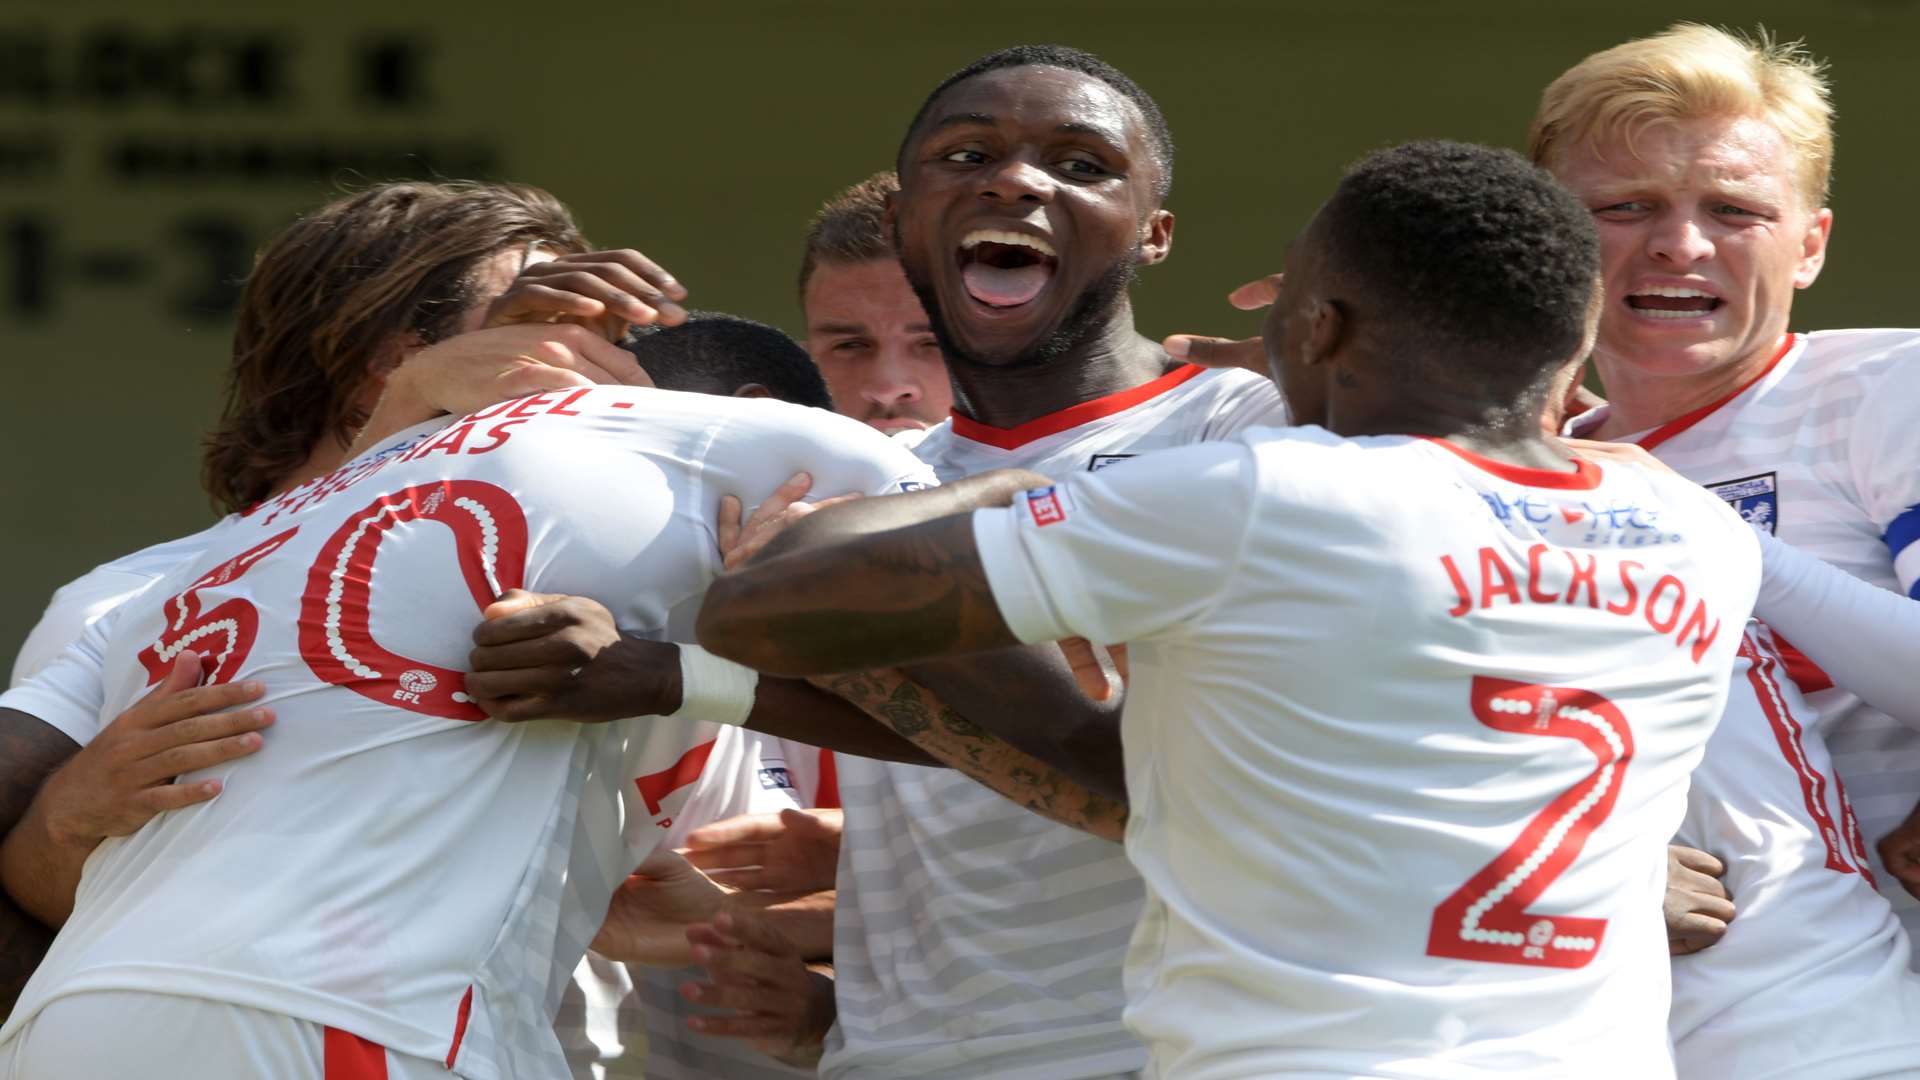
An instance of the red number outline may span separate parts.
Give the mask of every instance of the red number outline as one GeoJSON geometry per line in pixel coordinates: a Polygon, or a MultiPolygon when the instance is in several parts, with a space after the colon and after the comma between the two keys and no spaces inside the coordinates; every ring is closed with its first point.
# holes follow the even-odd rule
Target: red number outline
{"type": "Polygon", "coordinates": [[[256,605],[241,597],[230,598],[202,613],[200,591],[224,586],[245,575],[254,564],[287,543],[298,528],[279,533],[220,564],[164,604],[162,612],[172,617],[155,641],[137,655],[149,674],[148,685],[159,683],[183,651],[196,651],[204,658],[202,686],[230,682],[244,664],[256,640],[259,621],[256,605]],[[198,644],[216,636],[224,647],[217,653],[198,644]]]}
{"type": "Polygon", "coordinates": [[[528,533],[525,515],[511,494],[496,485],[474,480],[447,480],[405,488],[379,497],[341,523],[323,547],[310,570],[299,619],[299,648],[310,669],[324,682],[345,687],[383,704],[453,720],[478,721],[486,716],[464,693],[464,673],[395,654],[379,645],[372,637],[369,606],[373,568],[382,539],[396,524],[434,520],[454,532],[459,569],[474,601],[482,610],[507,589],[520,588],[524,582],[528,533]]]}
{"type": "Polygon", "coordinates": [[[1635,748],[1631,731],[1619,709],[1602,696],[1580,689],[1542,686],[1476,675],[1471,686],[1472,711],[1479,722],[1501,732],[1575,739],[1596,756],[1595,770],[1551,801],[1529,821],[1515,841],[1433,910],[1427,955],[1469,960],[1574,969],[1586,966],[1602,947],[1608,920],[1581,916],[1545,916],[1526,910],[1578,857],[1589,835],[1612,812],[1635,748]]]}

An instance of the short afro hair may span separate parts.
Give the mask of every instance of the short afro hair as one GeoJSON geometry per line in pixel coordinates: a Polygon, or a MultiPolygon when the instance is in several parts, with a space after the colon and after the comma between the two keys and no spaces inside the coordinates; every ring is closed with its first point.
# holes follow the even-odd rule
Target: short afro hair
{"type": "Polygon", "coordinates": [[[620,346],[633,354],[659,388],[727,396],[753,382],[765,386],[776,399],[796,404],[831,409],[832,399],[822,376],[804,348],[781,330],[753,320],[718,312],[692,311],[686,322],[678,326],[655,325],[633,329],[620,346]]]}
{"type": "Polygon", "coordinates": [[[1124,73],[1092,53],[1062,45],[1018,45],[985,55],[947,76],[925,99],[910,122],[897,154],[897,165],[903,165],[907,146],[933,104],[953,86],[976,76],[1003,69],[1032,66],[1050,66],[1080,73],[1103,83],[1134,103],[1144,118],[1158,171],[1154,189],[1157,198],[1164,200],[1171,190],[1174,161],[1174,144],[1170,129],[1156,101],[1124,73]]]}
{"type": "Polygon", "coordinates": [[[1422,140],[1368,154],[1349,169],[1321,214],[1326,257],[1342,279],[1365,291],[1392,326],[1394,341],[1406,343],[1407,373],[1425,381],[1468,378],[1486,388],[1522,388],[1573,358],[1585,337],[1600,266],[1598,236],[1586,207],[1546,172],[1511,151],[1454,142],[1422,140]]]}
{"type": "Polygon", "coordinates": [[[875,174],[837,194],[822,206],[813,219],[807,234],[799,278],[800,293],[803,304],[808,283],[818,266],[859,264],[882,259],[895,260],[897,256],[885,224],[886,199],[899,190],[898,178],[891,169],[875,174]]]}

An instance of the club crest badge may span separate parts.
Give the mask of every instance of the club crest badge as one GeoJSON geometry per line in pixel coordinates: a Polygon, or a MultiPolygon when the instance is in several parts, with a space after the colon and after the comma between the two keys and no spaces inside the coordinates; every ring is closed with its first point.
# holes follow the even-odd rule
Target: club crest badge
{"type": "Polygon", "coordinates": [[[1770,472],[1744,478],[1706,485],[1707,489],[1724,500],[1751,526],[1757,530],[1772,534],[1777,533],[1778,504],[1777,473],[1770,472]]]}

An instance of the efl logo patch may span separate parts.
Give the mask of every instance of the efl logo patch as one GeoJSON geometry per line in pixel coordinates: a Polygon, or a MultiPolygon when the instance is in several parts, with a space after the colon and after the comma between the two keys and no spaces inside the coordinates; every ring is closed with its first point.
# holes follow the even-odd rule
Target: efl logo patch
{"type": "Polygon", "coordinates": [[[1127,453],[1120,454],[1093,454],[1088,467],[1089,472],[1095,472],[1138,455],[1127,453]]]}
{"type": "Polygon", "coordinates": [[[1756,529],[1772,534],[1777,533],[1778,497],[1776,473],[1771,472],[1734,480],[1706,485],[1707,489],[1730,504],[1749,525],[1756,529]]]}
{"type": "Polygon", "coordinates": [[[1065,489],[1056,485],[1024,492],[1028,510],[1036,526],[1047,526],[1064,521],[1072,507],[1070,498],[1065,489]]]}

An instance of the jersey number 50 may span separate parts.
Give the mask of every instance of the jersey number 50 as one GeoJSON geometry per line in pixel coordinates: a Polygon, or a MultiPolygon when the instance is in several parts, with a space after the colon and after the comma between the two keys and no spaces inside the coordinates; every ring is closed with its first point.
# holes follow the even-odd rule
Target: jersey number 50
{"type": "Polygon", "coordinates": [[[1470,692],[1475,719],[1488,727],[1515,734],[1576,739],[1598,760],[1594,771],[1555,798],[1526,824],[1518,839],[1439,905],[1433,913],[1427,954],[1440,957],[1574,969],[1586,966],[1599,951],[1608,924],[1605,918],[1540,915],[1526,910],[1578,857],[1589,835],[1614,809],[1634,747],[1631,731],[1620,711],[1609,700],[1585,690],[1540,686],[1476,675],[1470,692]]]}
{"type": "MultiPolygon", "coordinates": [[[[480,481],[454,480],[413,486],[381,496],[343,522],[321,548],[299,601],[298,650],[317,677],[387,705],[452,720],[482,720],[486,715],[465,695],[463,673],[393,653],[373,640],[369,605],[375,560],[383,538],[395,525],[415,521],[434,521],[453,532],[458,568],[479,613],[505,590],[523,587],[528,534],[524,513],[509,491],[480,481]]],[[[258,631],[259,612],[250,600],[234,596],[203,612],[199,592],[228,585],[293,538],[297,527],[274,536],[215,568],[165,605],[169,620],[160,637],[139,655],[153,682],[159,681],[181,652],[192,648],[207,657],[204,683],[229,682],[245,663],[258,631]]]]}

